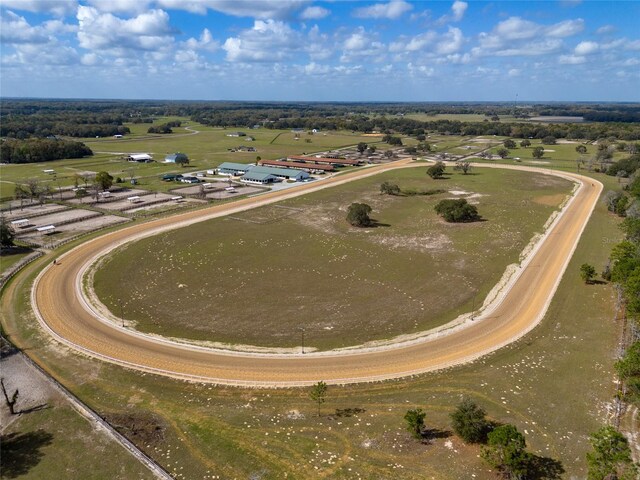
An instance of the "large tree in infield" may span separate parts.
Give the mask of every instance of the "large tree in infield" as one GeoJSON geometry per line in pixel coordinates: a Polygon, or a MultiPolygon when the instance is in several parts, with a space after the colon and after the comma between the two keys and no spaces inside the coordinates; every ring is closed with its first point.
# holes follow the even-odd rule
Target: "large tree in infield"
{"type": "Polygon", "coordinates": [[[369,215],[373,209],[368,205],[363,203],[354,203],[349,206],[347,215],[346,219],[352,226],[359,227],[366,227],[371,225],[371,220],[369,215]]]}
{"type": "Polygon", "coordinates": [[[505,477],[519,479],[526,478],[528,472],[531,464],[532,456],[526,450],[526,443],[523,435],[519,432],[515,426],[508,424],[498,427],[488,434],[487,446],[482,450],[482,457],[494,468],[501,472],[505,477]]]}
{"type": "Polygon", "coordinates": [[[439,179],[443,177],[446,168],[444,163],[439,161],[437,163],[427,169],[427,173],[431,178],[435,179],[439,179]]]}
{"type": "Polygon", "coordinates": [[[484,409],[477,405],[474,401],[469,398],[465,397],[455,410],[450,416],[452,421],[452,430],[467,443],[480,443],[485,442],[490,425],[485,417],[486,413],[484,409]]]}

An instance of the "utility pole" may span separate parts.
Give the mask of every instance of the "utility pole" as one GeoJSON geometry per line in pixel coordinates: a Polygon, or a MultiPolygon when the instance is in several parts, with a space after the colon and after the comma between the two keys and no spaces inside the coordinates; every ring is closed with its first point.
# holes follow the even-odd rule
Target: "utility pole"
{"type": "Polygon", "coordinates": [[[305,331],[305,328],[303,327],[299,327],[299,329],[301,332],[301,336],[302,354],[306,353],[305,352],[304,347],[305,331]]]}
{"type": "Polygon", "coordinates": [[[119,299],[119,303],[121,315],[122,326],[124,329],[125,325],[124,319],[123,306],[122,301],[123,300],[119,299]]]}

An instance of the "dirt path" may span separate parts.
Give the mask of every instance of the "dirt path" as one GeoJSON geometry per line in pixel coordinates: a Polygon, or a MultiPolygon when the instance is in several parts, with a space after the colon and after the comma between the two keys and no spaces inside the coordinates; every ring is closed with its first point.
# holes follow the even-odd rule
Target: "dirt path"
{"type": "Polygon", "coordinates": [[[546,238],[527,264],[523,264],[512,285],[499,304],[463,328],[447,334],[372,351],[325,352],[302,355],[267,355],[220,351],[192,346],[186,346],[128,331],[94,315],[86,306],[80,293],[80,280],[83,272],[94,259],[123,243],[204,220],[253,208],[408,165],[410,160],[358,170],[338,177],[322,180],[293,189],[264,195],[133,226],[99,237],[77,247],[61,257],[61,265],[48,267],[39,275],[32,292],[32,303],[42,325],[54,338],[79,351],[104,360],[137,369],[175,377],[224,384],[278,387],[313,384],[320,379],[333,384],[363,382],[394,378],[435,370],[471,361],[500,348],[522,337],[540,322],[546,311],[602,189],[602,184],[586,177],[528,167],[476,164],[478,168],[508,168],[563,176],[582,183],[563,214],[549,230],[546,238]]]}

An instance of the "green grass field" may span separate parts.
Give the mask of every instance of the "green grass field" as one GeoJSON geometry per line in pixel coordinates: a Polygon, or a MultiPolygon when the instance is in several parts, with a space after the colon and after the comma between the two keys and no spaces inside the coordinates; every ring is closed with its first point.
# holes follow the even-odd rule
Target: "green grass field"
{"type": "Polygon", "coordinates": [[[31,253],[32,253],[32,250],[28,248],[17,248],[9,250],[3,250],[0,256],[0,273],[5,271],[23,259],[31,253]]]}
{"type": "Polygon", "coordinates": [[[498,282],[508,264],[517,262],[520,252],[571,190],[573,184],[563,179],[521,172],[478,169],[470,176],[456,173],[446,180],[435,181],[426,176],[424,168],[413,168],[369,178],[288,201],[147,238],[116,251],[102,264],[95,277],[96,293],[113,312],[120,312],[121,301],[126,319],[135,321],[138,329],[174,337],[274,347],[299,346],[299,327],[306,328],[307,345],[320,349],[342,347],[422,331],[442,324],[471,309],[475,296],[479,306],[490,289],[498,282]],[[452,192],[432,196],[397,197],[380,195],[379,184],[386,179],[404,188],[443,189],[453,192],[467,192],[485,221],[469,224],[446,224],[435,214],[434,205],[443,198],[456,197],[452,192]],[[381,226],[365,230],[350,227],[345,220],[346,206],[360,200],[373,206],[373,217],[381,226]]]}
{"type": "MultiPolygon", "coordinates": [[[[139,178],[141,188],[163,191],[176,186],[159,180],[160,175],[167,173],[201,170],[214,167],[225,161],[241,163],[255,162],[257,156],[266,159],[275,159],[290,155],[342,148],[364,142],[372,144],[381,142],[378,137],[370,137],[344,132],[320,132],[310,136],[304,131],[298,140],[292,130],[246,129],[227,129],[207,127],[182,118],[182,127],[174,127],[174,134],[154,135],[145,133],[151,124],[126,124],[133,132],[121,139],[110,137],[105,138],[71,139],[81,141],[93,150],[95,156],[82,159],[62,160],[34,164],[0,165],[0,198],[10,198],[14,192],[14,183],[36,178],[54,189],[74,185],[74,175],[87,171],[94,172],[105,170],[115,177],[119,176],[128,181],[131,175],[139,178]],[[148,164],[130,163],[122,160],[123,154],[143,152],[152,154],[156,162],[148,164]],[[184,152],[190,157],[190,165],[184,168],[171,164],[163,164],[166,154],[184,152]],[[228,133],[241,130],[256,140],[247,142],[246,137],[227,137],[228,133]],[[229,152],[241,145],[255,147],[258,152],[229,152]],[[42,172],[49,169],[55,170],[55,176],[42,172]],[[185,128],[190,128],[201,133],[194,134],[185,128]]],[[[153,124],[160,124],[176,118],[158,118],[153,124]]]]}
{"type": "MultiPolygon", "coordinates": [[[[138,445],[179,478],[238,478],[437,479],[458,480],[462,478],[491,479],[496,478],[479,457],[480,447],[466,445],[450,433],[449,414],[462,395],[469,395],[484,406],[494,421],[514,423],[525,435],[530,450],[540,456],[558,460],[565,471],[561,478],[585,478],[588,435],[608,419],[614,391],[612,365],[618,327],[613,321],[613,289],[609,284],[585,285],[579,278],[579,265],[588,261],[601,270],[612,244],[619,240],[618,221],[599,204],[582,238],[543,323],[522,340],[471,365],[407,379],[354,386],[331,387],[320,418],[315,417],[315,405],[309,400],[306,389],[268,390],[239,389],[183,382],[126,370],[60,349],[37,328],[29,307],[28,289],[12,301],[13,310],[3,312],[3,324],[10,327],[12,337],[101,415],[125,414],[134,419],[154,418],[165,431],[163,441],[150,443],[134,438],[138,445]],[[426,445],[417,442],[405,431],[402,417],[407,409],[419,406],[427,412],[426,425],[439,435],[426,445]]],[[[63,443],[45,453],[50,476],[61,479],[65,472],[57,459],[73,453],[83,465],[99,451],[90,444],[79,450],[72,443],[63,443]]],[[[45,258],[28,269],[32,274],[14,280],[28,284],[38,268],[51,260],[45,258]]],[[[98,462],[91,471],[99,478],[109,477],[109,466],[98,462]]],[[[603,176],[611,189],[615,180],[603,176]]]]}

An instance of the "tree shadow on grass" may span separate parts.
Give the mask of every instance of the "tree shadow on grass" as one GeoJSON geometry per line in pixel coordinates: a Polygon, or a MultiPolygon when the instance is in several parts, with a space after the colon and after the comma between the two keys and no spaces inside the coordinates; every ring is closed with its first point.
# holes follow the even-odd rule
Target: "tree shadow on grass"
{"type": "Polygon", "coordinates": [[[442,429],[432,428],[423,430],[421,435],[422,437],[422,443],[428,444],[432,443],[435,439],[443,439],[448,438],[452,436],[452,432],[448,430],[442,429]]]}
{"type": "Polygon", "coordinates": [[[354,408],[336,409],[335,414],[336,417],[346,417],[346,418],[366,412],[367,411],[363,408],[357,407],[354,408]]]}
{"type": "Polygon", "coordinates": [[[370,223],[368,224],[366,228],[373,228],[384,227],[388,227],[392,226],[390,224],[382,223],[381,223],[374,219],[370,219],[370,223]]]}
{"type": "Polygon", "coordinates": [[[563,474],[565,471],[561,462],[557,460],[548,457],[544,457],[532,454],[529,466],[529,471],[527,478],[534,480],[556,480],[561,479],[563,474]]]}
{"type": "Polygon", "coordinates": [[[51,444],[53,439],[53,435],[41,429],[36,431],[25,433],[12,433],[1,436],[2,450],[2,474],[3,478],[16,478],[26,474],[41,461],[44,455],[41,449],[51,444]]]}

